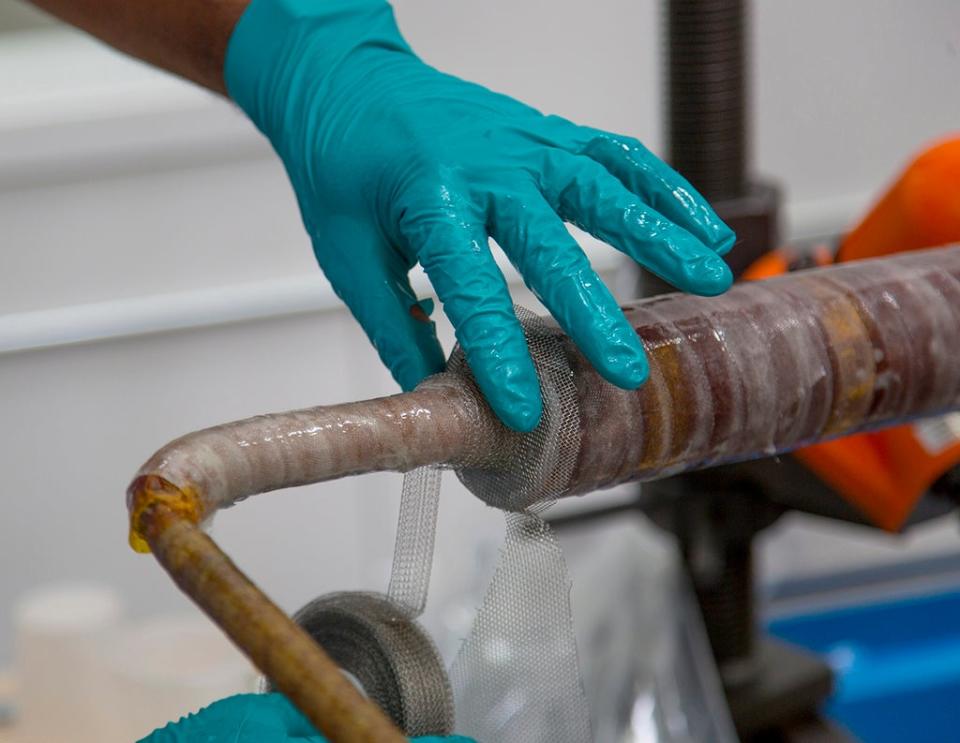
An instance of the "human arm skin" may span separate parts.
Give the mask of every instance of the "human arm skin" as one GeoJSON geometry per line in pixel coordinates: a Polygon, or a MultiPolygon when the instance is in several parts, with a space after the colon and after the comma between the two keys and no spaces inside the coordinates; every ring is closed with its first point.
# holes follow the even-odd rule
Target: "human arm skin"
{"type": "Polygon", "coordinates": [[[117,49],[181,76],[223,95],[226,91],[223,75],[224,60],[228,42],[234,26],[250,0],[32,0],[34,5],[91,34],[117,49]]]}

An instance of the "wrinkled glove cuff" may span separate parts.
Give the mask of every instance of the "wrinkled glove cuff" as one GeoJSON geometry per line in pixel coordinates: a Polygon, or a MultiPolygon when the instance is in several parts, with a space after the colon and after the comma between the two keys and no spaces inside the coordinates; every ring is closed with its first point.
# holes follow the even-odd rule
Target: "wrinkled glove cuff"
{"type": "Polygon", "coordinates": [[[302,80],[300,60],[310,59],[312,74],[319,68],[330,74],[359,48],[370,47],[413,54],[395,24],[392,7],[384,0],[252,0],[236,24],[228,44],[224,68],[224,76],[228,94],[268,137],[282,128],[288,94],[294,89],[308,86],[316,90],[324,84],[322,79],[302,80]]]}

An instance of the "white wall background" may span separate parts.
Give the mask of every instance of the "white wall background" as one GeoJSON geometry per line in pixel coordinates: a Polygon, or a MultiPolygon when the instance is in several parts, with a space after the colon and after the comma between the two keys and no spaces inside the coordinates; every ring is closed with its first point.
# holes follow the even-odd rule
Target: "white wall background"
{"type": "MultiPolygon", "coordinates": [[[[56,28],[0,36],[0,346],[0,470],[0,664],[10,656],[8,609],[19,592],[41,582],[77,578],[110,581],[144,614],[180,606],[183,600],[153,560],[128,550],[123,492],[131,473],[156,447],[184,431],[261,412],[362,398],[393,390],[366,341],[318,275],[281,167],[248,123],[223,101],[101,49],[83,37],[56,28]],[[199,328],[212,318],[233,318],[239,322],[199,328]],[[66,337],[87,339],[83,345],[59,346],[66,337]],[[140,328],[168,331],[121,337],[140,328]]],[[[793,235],[839,231],[922,142],[960,128],[960,4],[954,0],[810,0],[803,2],[755,2],[755,166],[786,185],[789,226],[793,235]]],[[[399,0],[398,17],[412,44],[431,63],[583,122],[635,134],[658,150],[661,118],[657,1],[605,0],[592,3],[498,0],[481,3],[399,0]]],[[[384,474],[256,498],[217,518],[216,538],[288,610],[329,588],[384,587],[400,480],[384,474]]],[[[856,542],[834,529],[799,525],[773,544],[770,573],[828,570],[838,564],[955,549],[952,525],[932,527],[906,547],[888,538],[858,535],[856,542]]],[[[444,496],[438,595],[451,596],[474,572],[475,559],[497,539],[499,519],[452,485],[444,496]]],[[[590,253],[609,275],[618,265],[611,251],[591,243],[590,253]]]]}

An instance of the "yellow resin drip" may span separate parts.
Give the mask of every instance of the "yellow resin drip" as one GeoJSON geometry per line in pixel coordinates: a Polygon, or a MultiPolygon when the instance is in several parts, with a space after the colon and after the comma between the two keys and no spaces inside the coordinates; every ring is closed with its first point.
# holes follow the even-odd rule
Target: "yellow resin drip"
{"type": "Polygon", "coordinates": [[[187,487],[182,489],[155,475],[151,475],[137,480],[131,487],[129,544],[133,550],[139,553],[147,553],[151,551],[145,532],[144,518],[149,519],[149,511],[156,505],[161,504],[193,523],[200,523],[203,511],[201,499],[194,489],[187,487]]]}

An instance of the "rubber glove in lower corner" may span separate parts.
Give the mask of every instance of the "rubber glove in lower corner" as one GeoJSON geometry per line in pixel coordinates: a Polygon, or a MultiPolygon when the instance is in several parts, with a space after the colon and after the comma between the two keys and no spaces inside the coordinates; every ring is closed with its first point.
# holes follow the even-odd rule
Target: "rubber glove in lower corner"
{"type": "MultiPolygon", "coordinates": [[[[155,731],[137,743],[291,743],[295,741],[306,743],[326,743],[326,738],[319,734],[307,719],[280,693],[266,694],[243,694],[224,699],[155,731]]],[[[468,738],[455,736],[451,737],[425,737],[413,739],[419,743],[474,743],[468,738]]]]}
{"type": "Polygon", "coordinates": [[[733,276],[721,257],[733,244],[734,235],[693,188],[634,139],[580,126],[441,72],[420,61],[401,37],[388,4],[381,0],[252,0],[233,31],[224,68],[229,93],[268,137],[285,164],[318,260],[338,295],[348,304],[400,385],[407,390],[445,365],[434,329],[412,291],[406,274],[417,261],[423,266],[453,326],[481,390],[501,420],[516,430],[531,430],[540,419],[541,403],[537,377],[504,280],[489,249],[488,236],[498,243],[529,286],[599,372],[609,381],[624,388],[637,388],[648,377],[648,364],[640,341],[563,222],[576,224],[682,290],[710,296],[728,289],[733,276]]]}

